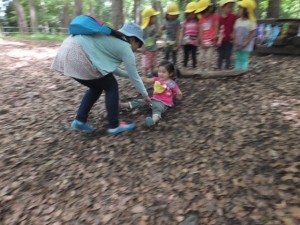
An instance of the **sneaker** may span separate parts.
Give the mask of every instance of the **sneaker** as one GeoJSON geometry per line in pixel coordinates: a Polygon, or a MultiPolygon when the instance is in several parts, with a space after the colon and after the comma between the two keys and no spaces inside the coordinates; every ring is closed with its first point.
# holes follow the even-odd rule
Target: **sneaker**
{"type": "Polygon", "coordinates": [[[96,129],[94,128],[87,123],[84,123],[79,121],[75,119],[71,124],[71,128],[74,129],[79,130],[86,133],[90,133],[94,131],[96,129]]]}
{"type": "Polygon", "coordinates": [[[155,124],[154,120],[150,117],[147,117],[146,120],[146,124],[147,126],[151,126],[155,125],[155,124]]]}
{"type": "Polygon", "coordinates": [[[108,129],[108,134],[113,135],[114,135],[127,131],[129,131],[135,128],[135,125],[133,123],[129,124],[128,124],[124,122],[120,122],[120,125],[116,128],[112,129],[108,129]]]}

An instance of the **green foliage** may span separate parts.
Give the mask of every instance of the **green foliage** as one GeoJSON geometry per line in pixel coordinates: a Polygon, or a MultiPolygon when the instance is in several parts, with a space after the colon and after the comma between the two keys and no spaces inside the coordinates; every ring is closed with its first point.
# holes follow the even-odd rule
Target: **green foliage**
{"type": "Polygon", "coordinates": [[[300,1],[288,0],[282,0],[280,16],[283,18],[300,18],[300,1]]]}
{"type": "Polygon", "coordinates": [[[10,38],[23,39],[39,40],[56,41],[63,41],[66,37],[68,35],[51,34],[45,34],[38,33],[34,34],[28,35],[21,34],[17,34],[9,35],[10,38]]]}
{"type": "MultiPolygon", "coordinates": [[[[65,26],[62,21],[67,17],[71,19],[74,17],[74,0],[35,0],[37,16],[39,25],[47,25],[54,28],[64,27],[65,26]]],[[[110,25],[111,25],[111,20],[112,14],[111,7],[108,3],[112,2],[108,0],[82,0],[83,14],[90,14],[100,19],[110,25]]],[[[300,1],[288,0],[281,0],[280,14],[281,18],[300,18],[300,1]]],[[[17,18],[15,10],[11,2],[6,13],[6,17],[0,21],[5,26],[17,26],[17,18]]],[[[131,21],[135,20],[133,11],[134,9],[134,0],[124,0],[125,16],[125,21],[131,21]]],[[[259,10],[260,18],[265,18],[269,0],[259,0],[259,10]]],[[[21,0],[21,3],[24,9],[28,23],[30,22],[30,17],[28,0],[21,0]]],[[[197,0],[172,0],[179,5],[181,12],[182,12],[187,4],[192,1],[199,1],[197,0]]],[[[140,8],[143,9],[152,5],[152,0],[141,0],[141,4],[140,8]]],[[[159,0],[163,9],[164,9],[170,0],[159,0]]],[[[216,3],[220,0],[211,0],[216,3]]]]}
{"type": "MultiPolygon", "coordinates": [[[[280,18],[300,18],[300,1],[290,0],[281,0],[280,14],[280,18]]],[[[266,17],[266,13],[268,6],[268,2],[272,0],[260,0],[259,7],[260,14],[260,18],[264,18],[266,17]]]]}

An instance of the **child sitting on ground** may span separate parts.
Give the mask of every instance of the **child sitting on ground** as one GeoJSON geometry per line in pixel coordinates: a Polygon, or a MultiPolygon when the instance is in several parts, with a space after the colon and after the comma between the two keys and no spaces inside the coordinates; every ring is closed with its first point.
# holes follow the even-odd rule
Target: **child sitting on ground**
{"type": "MultiPolygon", "coordinates": [[[[161,118],[162,113],[166,111],[168,108],[173,106],[174,104],[173,100],[174,96],[178,99],[181,99],[183,95],[175,81],[170,78],[174,75],[175,69],[174,65],[168,61],[164,61],[159,64],[158,69],[158,77],[148,78],[144,77],[142,78],[143,82],[149,84],[153,84],[152,109],[152,117],[146,117],[146,125],[151,126],[155,125],[161,118]]],[[[131,109],[141,107],[147,105],[143,99],[138,99],[125,103],[120,103],[121,108],[127,108],[131,109]]]]}

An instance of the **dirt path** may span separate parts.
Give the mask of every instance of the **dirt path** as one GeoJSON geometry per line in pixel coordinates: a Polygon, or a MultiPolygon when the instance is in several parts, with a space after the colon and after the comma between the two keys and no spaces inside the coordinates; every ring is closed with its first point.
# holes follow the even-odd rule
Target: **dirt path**
{"type": "MultiPolygon", "coordinates": [[[[252,58],[251,71],[248,75],[238,78],[209,80],[183,79],[177,80],[185,96],[175,107],[167,112],[162,122],[152,130],[144,126],[144,118],[151,114],[149,109],[120,113],[123,120],[136,122],[137,129],[130,133],[112,137],[106,135],[107,122],[102,97],[93,109],[89,120],[97,129],[96,134],[86,135],[69,130],[69,126],[75,114],[85,88],[73,81],[48,69],[60,43],[31,41],[0,40],[1,83],[0,102],[0,224],[55,224],[164,225],[180,224],[191,212],[195,213],[200,225],[300,225],[300,82],[299,57],[268,56],[252,58]]],[[[127,80],[119,79],[121,98],[125,100],[137,96],[136,92],[127,80]]],[[[181,225],[195,225],[186,221],[181,225]]]]}

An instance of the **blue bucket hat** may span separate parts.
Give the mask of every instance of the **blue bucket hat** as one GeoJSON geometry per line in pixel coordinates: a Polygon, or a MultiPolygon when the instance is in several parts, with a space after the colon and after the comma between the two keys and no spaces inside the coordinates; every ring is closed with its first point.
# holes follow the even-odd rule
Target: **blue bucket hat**
{"type": "Polygon", "coordinates": [[[142,43],[143,44],[144,44],[143,35],[143,31],[139,25],[135,23],[131,22],[127,22],[129,23],[125,23],[122,28],[118,30],[120,32],[129,37],[131,37],[133,36],[139,39],[142,43]]]}

